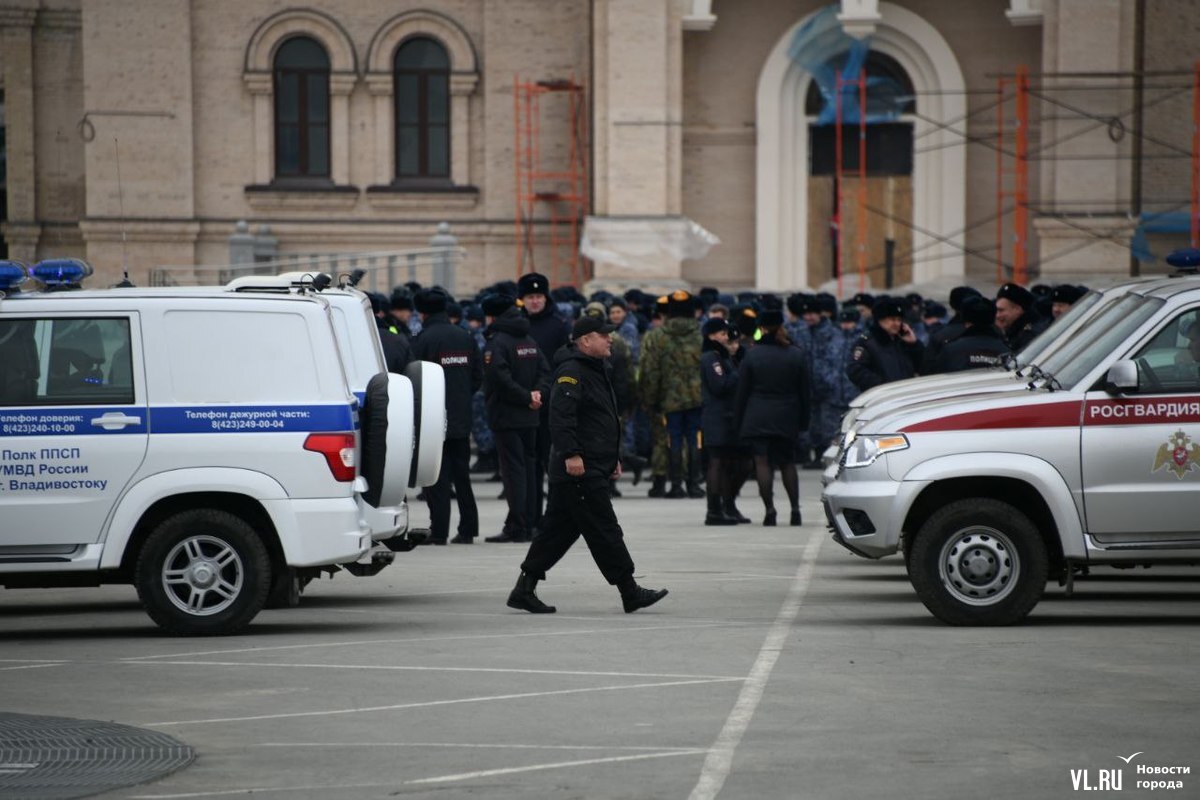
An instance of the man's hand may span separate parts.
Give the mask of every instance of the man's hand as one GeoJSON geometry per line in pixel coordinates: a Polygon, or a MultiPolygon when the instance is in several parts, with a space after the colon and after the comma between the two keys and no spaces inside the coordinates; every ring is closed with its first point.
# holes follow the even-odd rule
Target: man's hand
{"type": "Polygon", "coordinates": [[[616,480],[620,478],[623,472],[621,463],[619,459],[614,470],[610,477],[612,480],[616,480]]]}
{"type": "Polygon", "coordinates": [[[915,333],[907,323],[903,323],[901,327],[900,336],[899,338],[904,342],[911,345],[917,341],[915,333]]]}
{"type": "Polygon", "coordinates": [[[534,410],[538,410],[542,405],[542,393],[538,390],[531,390],[531,400],[529,407],[534,410]]]}
{"type": "Polygon", "coordinates": [[[582,477],[584,474],[584,463],[581,456],[576,455],[570,457],[565,460],[565,467],[568,474],[573,477],[582,477]]]}

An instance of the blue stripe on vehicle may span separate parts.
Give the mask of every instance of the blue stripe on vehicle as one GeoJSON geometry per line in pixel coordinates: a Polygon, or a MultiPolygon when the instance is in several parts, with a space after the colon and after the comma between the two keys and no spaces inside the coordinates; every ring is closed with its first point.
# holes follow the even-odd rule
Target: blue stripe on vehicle
{"type": "Polygon", "coordinates": [[[40,407],[0,409],[0,436],[60,436],[132,434],[229,433],[350,431],[358,429],[358,420],[350,404],[335,405],[163,406],[149,408],[136,406],[114,407],[40,407]],[[94,422],[107,414],[138,418],[138,422],[115,429],[107,429],[94,422]]]}
{"type": "Polygon", "coordinates": [[[148,421],[145,407],[131,406],[118,407],[92,406],[83,408],[77,406],[67,408],[53,407],[0,408],[0,436],[57,436],[80,435],[146,434],[148,421]],[[108,414],[138,418],[139,422],[114,430],[108,430],[95,424],[91,421],[108,414]]]}

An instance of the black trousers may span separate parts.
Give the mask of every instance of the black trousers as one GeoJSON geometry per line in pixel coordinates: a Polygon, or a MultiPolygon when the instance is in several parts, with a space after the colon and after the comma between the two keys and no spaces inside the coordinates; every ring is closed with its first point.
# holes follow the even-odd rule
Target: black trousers
{"type": "Polygon", "coordinates": [[[498,456],[501,477],[509,510],[504,523],[503,532],[515,536],[526,537],[531,535],[535,517],[536,490],[535,483],[536,446],[537,428],[493,430],[498,456]]]}
{"type": "Polygon", "coordinates": [[[526,574],[544,581],[547,572],[563,557],[582,534],[595,562],[608,583],[615,585],[633,577],[634,563],[624,541],[622,528],[618,522],[612,505],[608,477],[590,476],[577,481],[551,482],[541,535],[533,541],[521,568],[526,574]]]}
{"type": "Polygon", "coordinates": [[[545,480],[548,469],[549,458],[551,447],[551,438],[549,426],[548,414],[544,405],[540,419],[540,423],[537,431],[535,477],[535,488],[536,492],[534,513],[532,525],[541,530],[545,504],[545,480]]]}
{"type": "Polygon", "coordinates": [[[468,438],[444,440],[441,469],[437,482],[431,486],[425,488],[425,495],[431,518],[431,539],[444,540],[448,539],[451,505],[451,485],[456,493],[459,516],[458,535],[471,538],[478,535],[478,513],[469,474],[470,442],[468,438]]]}

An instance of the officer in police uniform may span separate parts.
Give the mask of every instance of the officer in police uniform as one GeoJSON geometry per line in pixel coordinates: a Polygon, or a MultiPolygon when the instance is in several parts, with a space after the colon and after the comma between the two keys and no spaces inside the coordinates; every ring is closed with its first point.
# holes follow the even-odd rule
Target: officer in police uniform
{"type": "Polygon", "coordinates": [[[847,375],[859,389],[864,391],[877,385],[917,376],[922,360],[923,348],[912,330],[904,321],[904,309],[901,303],[886,298],[878,301],[873,305],[869,327],[856,340],[846,367],[847,375]]]}
{"type": "Polygon", "coordinates": [[[961,314],[965,327],[956,338],[946,343],[939,354],[935,366],[937,372],[942,373],[997,366],[1002,364],[1009,350],[1002,336],[995,326],[996,308],[994,301],[978,296],[970,298],[963,304],[961,314]]]}
{"type": "Polygon", "coordinates": [[[508,295],[491,295],[483,299],[484,313],[491,321],[485,335],[488,341],[484,351],[484,384],[489,423],[496,443],[505,495],[509,510],[501,533],[487,538],[487,542],[522,542],[531,540],[536,511],[535,463],[536,459],[536,436],[546,383],[550,370],[547,360],[529,334],[529,320],[515,305],[515,299],[508,295]]]}
{"type": "Polygon", "coordinates": [[[1012,353],[1018,353],[1046,328],[1034,309],[1035,297],[1028,289],[1014,283],[1006,283],[998,290],[996,298],[997,313],[996,322],[1004,337],[1012,353]]]}
{"type": "Polygon", "coordinates": [[[552,443],[549,474],[550,487],[542,534],[532,542],[521,568],[521,574],[507,601],[507,606],[535,613],[553,613],[556,609],[543,603],[535,593],[536,585],[582,535],[600,571],[609,583],[618,587],[626,614],[654,604],[667,595],[667,589],[653,590],[639,586],[634,579],[634,564],[623,539],[623,532],[614,512],[608,489],[610,480],[620,475],[621,420],[606,360],[611,352],[610,334],[616,328],[599,317],[585,315],[573,325],[571,350],[559,356],[553,380],[549,414],[552,443]]]}
{"type": "Polygon", "coordinates": [[[444,371],[446,424],[441,471],[435,485],[426,487],[425,494],[430,513],[431,533],[427,542],[443,546],[448,539],[451,491],[453,485],[460,518],[457,534],[452,541],[457,544],[471,544],[478,533],[478,514],[470,479],[469,467],[472,418],[472,396],[483,385],[482,357],[470,333],[450,321],[447,311],[448,297],[444,290],[422,289],[414,298],[414,305],[422,320],[422,332],[414,339],[412,349],[414,358],[440,364],[444,371]]]}

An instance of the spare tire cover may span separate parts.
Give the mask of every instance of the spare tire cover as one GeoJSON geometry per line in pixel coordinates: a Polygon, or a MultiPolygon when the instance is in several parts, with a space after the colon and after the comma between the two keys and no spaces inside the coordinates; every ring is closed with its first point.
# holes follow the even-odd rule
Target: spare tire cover
{"type": "Polygon", "coordinates": [[[400,506],[404,501],[412,461],[414,404],[412,384],[405,376],[388,373],[378,373],[368,382],[364,404],[360,413],[361,455],[360,475],[367,481],[367,489],[363,496],[364,500],[373,507],[400,506]]]}
{"type": "Polygon", "coordinates": [[[443,447],[446,427],[445,384],[443,368],[438,364],[422,361],[413,361],[404,372],[412,382],[414,394],[417,400],[416,422],[417,436],[409,479],[409,488],[430,486],[436,482],[440,473],[443,447]]]}

